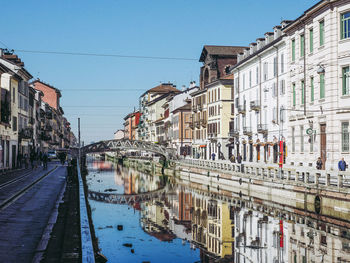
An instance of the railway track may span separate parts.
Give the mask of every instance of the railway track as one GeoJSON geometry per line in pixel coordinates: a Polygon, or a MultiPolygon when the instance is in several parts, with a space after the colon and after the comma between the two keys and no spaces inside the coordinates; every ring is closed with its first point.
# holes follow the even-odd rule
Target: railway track
{"type": "MultiPolygon", "coordinates": [[[[0,203],[0,212],[6,208],[22,196],[29,190],[41,181],[50,174],[56,170],[58,166],[56,165],[55,167],[48,171],[43,175],[36,179],[34,181],[27,184],[22,188],[14,193],[11,193],[10,196],[0,203]]],[[[0,185],[0,189],[6,188],[8,186],[15,183],[20,181],[26,178],[31,172],[29,172],[18,178],[16,178],[8,182],[4,183],[0,185]]]]}

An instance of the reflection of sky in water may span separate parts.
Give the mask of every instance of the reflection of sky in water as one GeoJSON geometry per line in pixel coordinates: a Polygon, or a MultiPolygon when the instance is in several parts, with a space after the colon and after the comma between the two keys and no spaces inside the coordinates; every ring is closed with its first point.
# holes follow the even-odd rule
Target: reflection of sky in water
{"type": "Polygon", "coordinates": [[[95,162],[97,161],[88,163],[89,175],[88,173],[87,180],[88,186],[90,191],[104,192],[122,194],[141,193],[159,189],[159,176],[152,176],[145,174],[133,169],[128,169],[120,165],[114,164],[107,162],[95,162]],[[110,169],[102,169],[106,167],[110,169]]]}
{"type": "Polygon", "coordinates": [[[139,262],[148,261],[152,263],[172,263],[170,262],[179,263],[195,262],[199,260],[199,250],[193,250],[187,242],[183,244],[181,239],[176,238],[171,242],[162,242],[144,232],[140,225],[140,212],[133,209],[125,205],[110,204],[88,200],[93,211],[92,215],[95,228],[102,254],[104,254],[111,263],[116,262],[120,263],[133,262],[139,262]],[[125,243],[131,243],[135,252],[131,254],[131,249],[122,245],[125,243]],[[117,231],[117,225],[123,225],[123,231],[117,231]]]}

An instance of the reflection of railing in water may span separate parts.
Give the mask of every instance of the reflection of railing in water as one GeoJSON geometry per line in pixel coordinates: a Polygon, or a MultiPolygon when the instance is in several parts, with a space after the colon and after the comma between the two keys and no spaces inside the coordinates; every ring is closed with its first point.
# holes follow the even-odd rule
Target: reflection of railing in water
{"type": "Polygon", "coordinates": [[[94,191],[88,191],[88,198],[96,201],[100,201],[108,203],[123,204],[132,204],[136,202],[140,202],[147,201],[151,200],[155,198],[159,198],[165,196],[166,192],[168,195],[168,189],[167,187],[163,187],[163,188],[155,190],[150,192],[137,194],[121,194],[105,193],[94,191]]]}

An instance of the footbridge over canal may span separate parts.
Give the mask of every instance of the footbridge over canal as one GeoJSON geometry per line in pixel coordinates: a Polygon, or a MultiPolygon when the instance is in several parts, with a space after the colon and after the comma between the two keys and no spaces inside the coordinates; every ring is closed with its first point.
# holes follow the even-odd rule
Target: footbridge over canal
{"type": "Polygon", "coordinates": [[[161,145],[150,142],[134,140],[122,139],[117,140],[108,140],[102,141],[85,146],[81,148],[81,153],[84,154],[94,153],[115,152],[119,152],[122,150],[128,150],[143,151],[155,153],[161,155],[166,159],[175,161],[176,159],[177,161],[176,150],[171,148],[167,148],[161,145]]]}

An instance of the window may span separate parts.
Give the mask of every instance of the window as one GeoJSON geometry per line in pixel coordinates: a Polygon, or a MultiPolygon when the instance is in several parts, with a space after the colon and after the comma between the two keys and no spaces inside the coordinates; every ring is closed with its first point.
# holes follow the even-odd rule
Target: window
{"type": "Polygon", "coordinates": [[[293,39],[291,45],[292,43],[292,61],[295,61],[295,39],[293,39]]]}
{"type": "Polygon", "coordinates": [[[259,84],[259,69],[257,66],[256,71],[256,84],[259,84]]]}
{"type": "Polygon", "coordinates": [[[303,126],[300,126],[300,152],[303,153],[304,151],[304,130],[303,126]]]}
{"type": "Polygon", "coordinates": [[[14,86],[12,89],[13,93],[13,103],[15,103],[15,96],[16,94],[14,86]]]}
{"type": "Polygon", "coordinates": [[[341,15],[341,26],[340,24],[341,32],[341,39],[345,39],[350,37],[350,12],[348,12],[341,15]]]}
{"type": "Polygon", "coordinates": [[[249,71],[249,86],[251,89],[252,85],[252,71],[249,71]]]}
{"type": "Polygon", "coordinates": [[[280,57],[280,61],[281,73],[284,73],[284,54],[282,53],[280,57]]]}
{"type": "Polygon", "coordinates": [[[264,69],[263,67],[264,71],[264,80],[265,82],[268,78],[268,66],[267,62],[264,62],[264,69]]]}
{"type": "Polygon", "coordinates": [[[324,45],[324,21],[320,21],[319,24],[319,45],[322,46],[324,45]]]}
{"type": "Polygon", "coordinates": [[[312,76],[310,79],[311,93],[310,91],[311,97],[311,102],[315,101],[314,100],[314,79],[312,76]]]}
{"type": "Polygon", "coordinates": [[[310,53],[313,53],[313,29],[310,29],[309,32],[309,49],[310,53]]]}
{"type": "Polygon", "coordinates": [[[292,127],[292,152],[295,152],[295,129],[296,128],[292,127]]]}
{"type": "Polygon", "coordinates": [[[231,106],[231,115],[234,115],[234,103],[232,103],[231,106]]]}
{"type": "Polygon", "coordinates": [[[276,77],[277,73],[277,57],[274,57],[273,62],[274,60],[273,64],[274,66],[273,73],[274,77],[276,77]]]}
{"type": "Polygon", "coordinates": [[[243,80],[242,78],[243,84],[242,83],[243,86],[243,90],[245,90],[245,74],[243,74],[243,80]]]}
{"type": "Polygon", "coordinates": [[[293,100],[293,106],[296,106],[296,96],[295,83],[293,83],[292,86],[293,100]]]}
{"type": "Polygon", "coordinates": [[[17,131],[17,117],[13,116],[13,120],[12,125],[13,131],[17,131]]]}
{"type": "Polygon", "coordinates": [[[305,42],[305,37],[303,33],[301,36],[300,34],[300,57],[303,57],[305,53],[305,44],[304,46],[305,42]]]}
{"type": "Polygon", "coordinates": [[[305,93],[304,80],[302,80],[301,83],[301,103],[303,106],[304,102],[304,97],[305,93]]]}
{"type": "Polygon", "coordinates": [[[320,74],[320,99],[326,98],[325,97],[325,83],[324,74],[320,74]]]}
{"type": "Polygon", "coordinates": [[[341,124],[342,140],[342,145],[341,150],[342,148],[342,152],[349,152],[349,122],[342,122],[341,124]]]}
{"type": "Polygon", "coordinates": [[[342,95],[350,95],[349,84],[349,66],[345,67],[343,67],[342,70],[342,95]]]}
{"type": "Polygon", "coordinates": [[[281,95],[285,94],[285,80],[281,80],[280,83],[280,93],[281,95]]]}
{"type": "Polygon", "coordinates": [[[312,133],[309,137],[310,151],[310,153],[313,153],[314,147],[314,140],[313,135],[312,133]]]}

